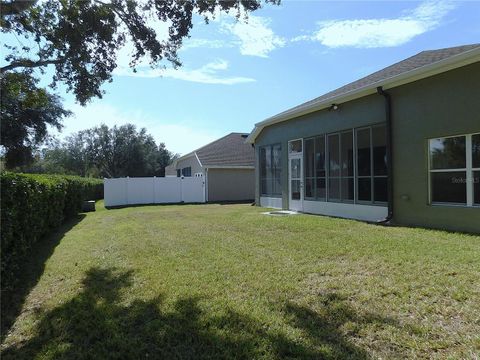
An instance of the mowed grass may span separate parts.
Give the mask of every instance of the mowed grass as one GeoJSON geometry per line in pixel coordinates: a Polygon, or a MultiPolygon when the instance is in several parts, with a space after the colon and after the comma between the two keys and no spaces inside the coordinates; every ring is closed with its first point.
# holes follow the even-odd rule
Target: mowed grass
{"type": "Polygon", "coordinates": [[[99,202],[96,213],[90,213],[51,245],[51,252],[8,333],[3,335],[2,359],[56,359],[60,358],[115,359],[160,358],[165,359],[263,359],[478,358],[480,351],[480,237],[437,231],[397,227],[385,227],[353,221],[308,215],[277,217],[262,215],[265,209],[243,205],[209,205],[149,206],[107,210],[99,202]]]}

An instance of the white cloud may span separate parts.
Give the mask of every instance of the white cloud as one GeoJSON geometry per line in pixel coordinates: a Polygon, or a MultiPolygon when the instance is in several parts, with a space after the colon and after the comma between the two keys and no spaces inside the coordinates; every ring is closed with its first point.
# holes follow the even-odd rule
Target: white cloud
{"type": "MultiPolygon", "coordinates": [[[[181,154],[185,154],[210,142],[224,135],[221,131],[214,129],[197,128],[187,121],[179,123],[169,123],[153,117],[141,111],[132,111],[124,112],[113,106],[103,102],[90,104],[85,107],[75,104],[70,104],[67,108],[74,112],[74,116],[68,118],[64,120],[64,127],[59,137],[65,137],[75,132],[103,124],[105,124],[110,127],[131,123],[136,125],[138,129],[143,127],[147,128],[148,133],[152,135],[158,143],[164,142],[168,150],[181,154]]],[[[56,130],[51,129],[51,134],[56,133],[56,130]]]]}
{"type": "Polygon", "coordinates": [[[176,69],[171,68],[161,69],[142,68],[135,73],[127,67],[118,67],[114,72],[115,75],[122,76],[129,76],[150,78],[157,77],[162,77],[194,82],[209,84],[215,84],[230,85],[257,81],[255,79],[246,77],[222,77],[217,73],[228,69],[228,62],[220,59],[209,63],[197,69],[190,69],[183,67],[176,69]]]}
{"type": "Polygon", "coordinates": [[[400,19],[394,20],[379,19],[381,20],[358,20],[338,21],[325,22],[320,24],[321,29],[313,37],[327,47],[342,47],[349,46],[365,48],[386,47],[396,46],[405,43],[414,37],[425,32],[423,26],[416,21],[404,20],[400,19]]]}
{"type": "Polygon", "coordinates": [[[222,22],[223,29],[232,34],[238,39],[241,54],[246,55],[262,57],[268,57],[269,53],[277,48],[282,47],[286,44],[285,39],[275,34],[273,30],[270,27],[271,20],[267,18],[251,15],[249,15],[247,21],[237,21],[233,23],[225,21],[222,22]]]}
{"type": "Polygon", "coordinates": [[[218,42],[214,40],[204,43],[209,47],[215,47],[222,44],[219,48],[232,47],[238,46],[241,54],[250,56],[267,57],[271,51],[284,46],[287,42],[285,38],[276,35],[271,26],[271,19],[266,17],[256,16],[251,14],[247,14],[241,9],[239,14],[235,11],[231,11],[227,13],[220,11],[218,7],[213,16],[208,16],[210,24],[214,23],[219,25],[222,33],[233,36],[234,40],[227,40],[222,42],[218,42]]]}
{"type": "Polygon", "coordinates": [[[231,42],[215,39],[190,38],[190,39],[185,40],[181,48],[180,47],[180,51],[186,50],[194,48],[209,48],[213,49],[226,48],[230,48],[234,46],[231,42]]]}
{"type": "Polygon", "coordinates": [[[319,23],[319,30],[310,36],[300,36],[293,39],[293,41],[312,40],[318,41],[323,45],[334,48],[341,47],[373,48],[382,47],[392,47],[402,45],[417,36],[434,29],[440,25],[442,19],[454,8],[454,4],[450,1],[446,0],[429,0],[422,3],[412,11],[398,18],[392,19],[369,19],[335,20],[327,21],[319,23]]]}
{"type": "MultiPolygon", "coordinates": [[[[283,46],[287,43],[286,39],[275,34],[271,27],[271,19],[265,17],[250,15],[246,16],[245,12],[241,12],[238,20],[235,12],[224,13],[217,9],[214,17],[210,16],[208,26],[212,27],[215,33],[219,32],[224,35],[220,39],[210,38],[189,38],[185,39],[179,51],[183,51],[195,48],[199,48],[220,49],[238,47],[242,55],[256,56],[261,57],[268,57],[269,53],[274,50],[283,46]]],[[[127,39],[125,46],[118,53],[118,63],[120,68],[127,68],[131,59],[131,55],[135,49],[131,40],[127,39]]],[[[149,25],[155,29],[160,40],[166,40],[168,36],[169,23],[150,20],[149,25]]],[[[137,67],[144,67],[149,65],[149,58],[143,58],[137,67]]],[[[205,24],[203,20],[197,25],[205,24]]]]}
{"type": "MultiPolygon", "coordinates": [[[[230,77],[221,76],[218,72],[228,70],[228,63],[224,60],[219,60],[213,61],[195,69],[190,69],[183,66],[176,69],[165,66],[161,66],[154,68],[150,67],[150,60],[148,56],[143,57],[136,65],[136,73],[130,67],[131,56],[135,49],[133,43],[128,39],[125,45],[117,52],[117,67],[112,73],[117,76],[125,76],[151,78],[158,77],[162,77],[200,83],[230,85],[256,81],[252,78],[236,76],[230,77]]],[[[187,39],[182,49],[201,47],[219,48],[233,45],[222,40],[200,39],[187,39]]],[[[168,34],[168,23],[158,21],[154,22],[152,21],[148,24],[155,29],[160,40],[165,40],[168,34]]]]}

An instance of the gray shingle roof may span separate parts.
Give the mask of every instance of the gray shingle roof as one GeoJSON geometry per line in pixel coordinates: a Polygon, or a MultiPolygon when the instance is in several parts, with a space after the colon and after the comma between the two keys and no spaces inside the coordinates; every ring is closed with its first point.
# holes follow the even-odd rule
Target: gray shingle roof
{"type": "MultiPolygon", "coordinates": [[[[478,44],[473,44],[434,50],[423,51],[411,57],[401,61],[353,82],[325,94],[321,96],[289,109],[284,112],[290,112],[298,108],[304,107],[306,105],[324,101],[347,93],[351,91],[371,85],[393,77],[439,61],[464,52],[480,47],[480,43],[478,44]]],[[[277,115],[283,114],[283,112],[277,115]]]]}
{"type": "Polygon", "coordinates": [[[245,143],[245,140],[249,133],[237,133],[233,132],[215,141],[200,148],[195,151],[199,159],[203,166],[254,166],[254,148],[249,144],[245,143]]]}

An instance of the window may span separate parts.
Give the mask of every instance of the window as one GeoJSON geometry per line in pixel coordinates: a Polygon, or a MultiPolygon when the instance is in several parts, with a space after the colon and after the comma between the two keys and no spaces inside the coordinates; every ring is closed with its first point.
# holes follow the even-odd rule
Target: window
{"type": "Polygon", "coordinates": [[[473,203],[476,205],[480,205],[480,134],[472,135],[472,141],[471,139],[472,149],[472,166],[473,174],[472,178],[473,184],[473,203]]]}
{"type": "Polygon", "coordinates": [[[182,176],[187,177],[191,177],[191,167],[184,167],[186,168],[182,168],[182,176]]]}
{"type": "Polygon", "coordinates": [[[305,140],[305,151],[304,155],[305,173],[305,198],[309,198],[314,199],[315,197],[315,138],[305,140]]]}
{"type": "Polygon", "coordinates": [[[301,153],[302,151],[302,140],[295,140],[289,142],[289,153],[301,153]]]}
{"type": "Polygon", "coordinates": [[[430,194],[432,203],[456,204],[469,206],[476,205],[480,205],[480,134],[475,134],[471,135],[467,135],[430,139],[429,144],[430,172],[430,194]]]}
{"type": "Polygon", "coordinates": [[[304,160],[305,168],[305,198],[311,200],[320,200],[325,201],[326,197],[326,180],[325,157],[325,136],[323,135],[314,138],[306,139],[305,142],[304,160]]]}
{"type": "Polygon", "coordinates": [[[384,205],[388,200],[387,187],[386,131],[384,125],[376,125],[374,126],[314,137],[304,141],[305,189],[305,200],[329,201],[334,202],[379,204],[384,205]]]}
{"type": "Polygon", "coordinates": [[[478,206],[479,204],[480,206],[480,171],[475,171],[474,170],[473,175],[474,194],[473,203],[478,206]]]}
{"type": "Polygon", "coordinates": [[[388,201],[388,185],[386,147],[386,129],[384,125],[377,125],[372,127],[356,129],[356,151],[357,155],[356,159],[357,173],[356,181],[357,189],[357,201],[363,203],[384,203],[388,201]]]}
{"type": "Polygon", "coordinates": [[[176,171],[177,173],[177,177],[181,177],[181,169],[177,169],[176,171]]]}
{"type": "Polygon", "coordinates": [[[353,131],[342,132],[340,137],[341,139],[341,198],[343,202],[353,202],[354,198],[354,173],[353,138],[353,131]]]}
{"type": "Polygon", "coordinates": [[[328,135],[328,201],[340,201],[340,135],[338,134],[328,135]]]}
{"type": "Polygon", "coordinates": [[[386,144],[386,127],[382,125],[383,126],[376,126],[371,128],[372,136],[373,167],[373,202],[388,202],[387,167],[386,144]]]}
{"type": "Polygon", "coordinates": [[[282,194],[281,183],[281,144],[274,144],[276,145],[265,146],[260,148],[260,179],[261,195],[278,196],[282,194]]]}
{"type": "Polygon", "coordinates": [[[478,169],[480,168],[480,134],[475,134],[477,135],[472,135],[472,167],[478,169]]]}
{"type": "Polygon", "coordinates": [[[353,202],[354,198],[354,166],[353,143],[353,131],[350,130],[339,134],[334,134],[328,135],[328,201],[332,201],[353,202]]]}
{"type": "Polygon", "coordinates": [[[320,200],[326,200],[326,163],[325,159],[326,157],[325,140],[325,136],[320,136],[315,139],[315,171],[316,177],[315,184],[316,194],[316,198],[320,200]]]}
{"type": "Polygon", "coordinates": [[[356,130],[357,160],[357,197],[358,201],[363,201],[372,202],[372,168],[371,164],[372,162],[371,139],[371,128],[367,128],[363,129],[356,130]]]}

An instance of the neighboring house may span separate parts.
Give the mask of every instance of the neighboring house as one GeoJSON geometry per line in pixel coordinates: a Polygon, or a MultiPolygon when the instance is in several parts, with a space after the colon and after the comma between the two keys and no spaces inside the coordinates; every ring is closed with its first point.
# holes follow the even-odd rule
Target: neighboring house
{"type": "Polygon", "coordinates": [[[256,124],[247,141],[256,146],[256,202],[262,206],[289,209],[312,213],[374,221],[391,220],[395,223],[442,228],[464,231],[480,232],[480,44],[476,44],[423,52],[312,100],[256,124]]]}
{"type": "Polygon", "coordinates": [[[254,151],[253,146],[244,142],[249,134],[237,133],[231,133],[215,141],[179,158],[172,163],[178,177],[203,176],[205,179],[206,200],[210,202],[235,201],[240,201],[253,200],[255,196],[255,181],[254,158],[254,151]]]}
{"type": "Polygon", "coordinates": [[[165,167],[165,177],[168,177],[177,176],[177,172],[174,165],[172,164],[165,167]]]}

